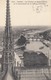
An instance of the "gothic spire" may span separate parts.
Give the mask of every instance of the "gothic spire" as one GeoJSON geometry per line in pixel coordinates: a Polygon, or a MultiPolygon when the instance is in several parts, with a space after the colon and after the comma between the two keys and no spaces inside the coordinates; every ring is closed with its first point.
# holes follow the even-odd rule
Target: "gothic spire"
{"type": "Polygon", "coordinates": [[[5,45],[6,43],[5,48],[8,49],[10,48],[12,44],[11,43],[11,36],[12,38],[11,34],[12,34],[10,21],[10,7],[9,0],[7,0],[6,7],[6,20],[5,33],[5,45]]]}
{"type": "Polygon", "coordinates": [[[6,62],[8,65],[10,62],[13,63],[13,60],[14,56],[13,58],[14,53],[13,48],[13,36],[11,27],[10,20],[10,11],[9,0],[7,0],[6,11],[6,24],[4,33],[3,42],[3,62],[5,66],[6,62]]]}
{"type": "Polygon", "coordinates": [[[6,26],[9,27],[11,26],[10,21],[10,11],[9,0],[7,0],[6,11],[6,26]]]}

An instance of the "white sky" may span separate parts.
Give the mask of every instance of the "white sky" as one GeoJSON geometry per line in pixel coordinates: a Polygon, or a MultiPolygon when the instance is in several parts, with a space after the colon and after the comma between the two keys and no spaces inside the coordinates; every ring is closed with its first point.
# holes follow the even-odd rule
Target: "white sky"
{"type": "MultiPolygon", "coordinates": [[[[24,5],[19,6],[17,5],[13,5],[12,1],[14,0],[10,0],[10,8],[11,12],[10,10],[11,14],[11,25],[13,26],[26,25],[49,25],[50,27],[51,23],[51,11],[50,6],[51,8],[50,4],[51,6],[50,2],[51,4],[51,0],[48,0],[48,5],[49,3],[48,9],[47,7],[45,11],[44,7],[43,9],[40,13],[36,13],[33,9],[32,6],[28,5],[30,6],[24,6],[26,5],[22,6],[24,5]]],[[[6,19],[5,21],[6,16],[5,18],[6,14],[6,0],[0,0],[0,24],[1,28],[3,26],[5,26],[5,23],[6,19]]],[[[17,0],[15,0],[15,1],[16,1],[17,0]]]]}

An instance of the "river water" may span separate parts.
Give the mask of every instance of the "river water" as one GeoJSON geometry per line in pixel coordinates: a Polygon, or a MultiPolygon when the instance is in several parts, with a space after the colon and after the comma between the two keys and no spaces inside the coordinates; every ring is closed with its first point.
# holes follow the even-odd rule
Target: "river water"
{"type": "Polygon", "coordinates": [[[39,51],[43,52],[46,56],[47,55],[49,50],[48,47],[45,46],[42,42],[38,41],[31,41],[30,43],[26,45],[26,49],[28,50],[39,51]],[[42,50],[41,48],[42,46],[42,50]]]}
{"type": "MultiPolygon", "coordinates": [[[[34,51],[37,52],[35,51],[39,52],[39,51],[43,53],[48,57],[51,59],[51,49],[43,44],[41,41],[30,41],[30,43],[29,43],[24,47],[26,47],[25,51],[26,50],[30,51],[28,50],[33,51],[34,51]]],[[[15,57],[16,61],[17,61],[21,63],[21,61],[19,57],[19,53],[21,55],[22,54],[20,50],[20,53],[19,51],[15,53],[15,57]]]]}

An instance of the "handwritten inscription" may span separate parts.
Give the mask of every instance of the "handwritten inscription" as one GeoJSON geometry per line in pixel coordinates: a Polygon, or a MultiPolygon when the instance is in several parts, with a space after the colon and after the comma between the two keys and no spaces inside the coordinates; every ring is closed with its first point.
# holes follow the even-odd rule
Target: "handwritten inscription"
{"type": "Polygon", "coordinates": [[[12,3],[15,5],[31,5],[34,11],[36,11],[38,13],[42,11],[42,9],[48,7],[48,3],[47,0],[15,0],[17,1],[12,0],[12,3]]]}

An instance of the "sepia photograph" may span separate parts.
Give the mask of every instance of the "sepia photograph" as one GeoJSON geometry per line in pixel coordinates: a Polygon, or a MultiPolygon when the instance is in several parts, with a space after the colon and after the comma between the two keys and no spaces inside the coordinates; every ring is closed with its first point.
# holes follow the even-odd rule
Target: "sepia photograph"
{"type": "Polygon", "coordinates": [[[51,17],[50,13],[51,15],[50,1],[46,0],[36,0],[38,1],[34,0],[4,0],[0,1],[0,80],[51,80],[51,17]]]}

